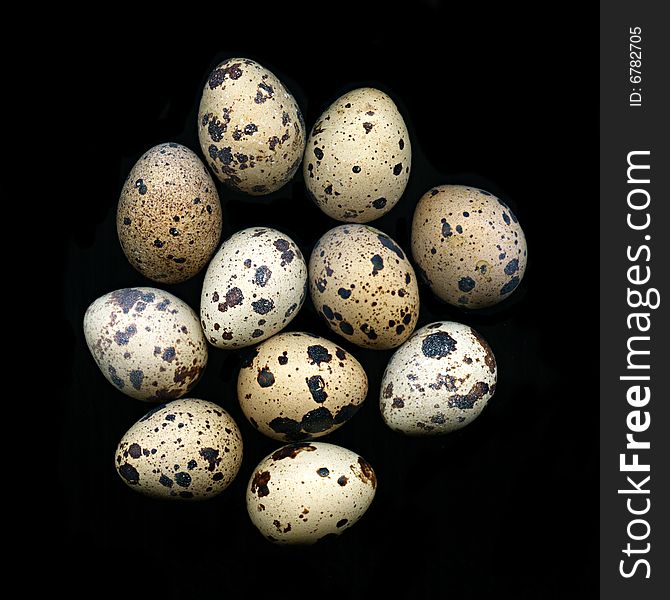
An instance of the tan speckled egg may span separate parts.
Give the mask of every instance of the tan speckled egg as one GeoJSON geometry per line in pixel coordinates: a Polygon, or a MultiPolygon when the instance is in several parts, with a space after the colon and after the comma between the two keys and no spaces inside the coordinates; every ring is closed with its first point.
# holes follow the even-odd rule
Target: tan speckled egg
{"type": "Polygon", "coordinates": [[[117,232],[122,249],[132,266],[149,279],[163,283],[179,283],[191,278],[205,266],[218,245],[222,228],[222,211],[216,187],[206,167],[194,152],[184,146],[174,143],[164,143],[151,148],[134,165],[123,186],[117,208],[117,232]]]}
{"type": "Polygon", "coordinates": [[[337,536],[357,522],[369,507],[374,497],[377,483],[375,473],[367,461],[354,452],[342,447],[321,442],[298,442],[283,447],[263,459],[254,470],[248,485],[246,499],[248,512],[252,522],[265,538],[276,544],[312,544],[326,537],[337,536]]]}
{"type": "Polygon", "coordinates": [[[240,405],[245,415],[254,427],[267,436],[286,442],[317,438],[328,434],[338,428],[356,413],[367,395],[368,381],[364,369],[354,357],[329,340],[309,333],[297,332],[289,332],[275,335],[256,348],[255,356],[239,371],[237,388],[240,405]]]}
{"type": "Polygon", "coordinates": [[[181,399],[154,408],[130,428],[120,441],[115,454],[115,464],[118,474],[131,489],[157,499],[202,500],[216,496],[229,486],[238,473],[242,460],[243,442],[238,426],[230,415],[217,404],[199,399],[181,399]]]}
{"type": "Polygon", "coordinates": [[[311,254],[309,265],[310,292],[314,305],[333,331],[359,346],[377,349],[389,349],[400,345],[410,336],[417,323],[419,310],[419,292],[413,268],[403,251],[388,235],[367,225],[354,224],[339,226],[329,231],[318,240],[311,254]]]}
{"type": "Polygon", "coordinates": [[[479,333],[466,325],[454,322],[435,322],[419,329],[391,357],[382,379],[380,398],[380,409],[384,422],[392,429],[405,434],[415,436],[441,435],[461,428],[472,422],[483,410],[495,391],[497,376],[496,361],[489,345],[479,333]]]}
{"type": "Polygon", "coordinates": [[[155,288],[142,287],[116,290],[97,299],[88,308],[84,317],[83,326],[87,345],[103,375],[118,389],[129,396],[146,402],[160,402],[182,397],[195,385],[206,367],[208,356],[207,345],[196,313],[184,302],[172,294],[155,288]]]}
{"type": "Polygon", "coordinates": [[[432,189],[419,199],[413,218],[411,240],[413,257],[431,289],[438,297],[452,305],[475,309],[488,307],[503,301],[517,288],[525,272],[527,252],[525,236],[517,219],[508,206],[487,191],[459,185],[443,185],[432,189]]]}
{"type": "Polygon", "coordinates": [[[411,146],[405,122],[392,99],[385,93],[373,88],[360,88],[346,93],[329,106],[315,124],[307,141],[303,163],[303,174],[307,189],[315,202],[324,213],[339,221],[363,223],[377,219],[392,209],[403,194],[409,178],[411,163],[411,146]]]}
{"type": "Polygon", "coordinates": [[[298,105],[293,96],[273,73],[254,61],[244,58],[230,58],[217,66],[211,73],[203,89],[198,116],[198,134],[203,153],[217,178],[233,189],[253,195],[263,195],[276,191],[292,179],[302,159],[306,137],[304,121],[298,105]]]}
{"type": "Polygon", "coordinates": [[[225,241],[215,255],[207,270],[202,287],[200,313],[202,326],[208,341],[219,348],[237,348],[252,345],[264,340],[278,332],[291,322],[304,303],[307,287],[307,266],[299,248],[288,236],[272,228],[258,227],[240,230],[225,241]]]}

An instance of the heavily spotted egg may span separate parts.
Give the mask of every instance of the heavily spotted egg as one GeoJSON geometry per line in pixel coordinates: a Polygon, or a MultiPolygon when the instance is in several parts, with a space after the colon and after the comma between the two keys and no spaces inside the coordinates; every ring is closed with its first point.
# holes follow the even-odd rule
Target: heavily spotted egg
{"type": "Polygon", "coordinates": [[[257,227],[242,230],[234,234],[223,243],[213,258],[207,270],[203,283],[200,311],[202,327],[208,341],[218,348],[238,348],[258,343],[277,333],[292,321],[302,306],[306,296],[307,284],[307,267],[300,249],[288,236],[272,228],[257,227]]]}
{"type": "Polygon", "coordinates": [[[303,177],[309,193],[321,210],[331,217],[340,221],[363,223],[377,219],[391,210],[402,196],[408,181],[411,167],[411,147],[408,133],[404,120],[393,101],[386,93],[373,88],[359,88],[344,94],[328,107],[316,122],[307,141],[303,166],[303,177]]]}
{"type": "Polygon", "coordinates": [[[420,436],[444,434],[466,426],[479,415],[495,392],[497,376],[497,368],[495,358],[488,344],[478,332],[466,325],[454,322],[435,322],[418,330],[391,357],[382,379],[380,399],[380,409],[384,422],[392,429],[408,435],[420,436]]]}
{"type": "Polygon", "coordinates": [[[274,336],[258,346],[252,359],[240,370],[237,387],[240,405],[245,415],[256,429],[268,436],[285,442],[317,438],[325,435],[338,428],[356,413],[365,399],[368,388],[367,376],[361,364],[350,354],[329,340],[312,334],[300,332],[286,332],[274,336]]]}
{"type": "Polygon", "coordinates": [[[175,143],[164,143],[151,148],[139,159],[130,172],[122,189],[117,208],[117,232],[122,249],[132,266],[149,279],[164,283],[179,283],[192,277],[206,265],[219,243],[222,227],[222,211],[216,187],[204,164],[190,149],[175,143]]]}
{"type": "Polygon", "coordinates": [[[211,73],[203,89],[198,116],[198,132],[202,151],[217,178],[233,189],[253,195],[263,195],[275,191],[290,181],[298,168],[304,151],[306,134],[302,114],[293,96],[273,73],[258,63],[245,58],[230,58],[217,66],[211,73]]]}
{"type": "Polygon", "coordinates": [[[419,293],[414,270],[402,249],[386,234],[368,225],[353,224],[339,226],[325,233],[318,241],[312,251],[309,264],[310,292],[314,305],[333,331],[359,346],[380,349],[389,349],[400,345],[410,336],[417,323],[419,311],[419,293]]]}
{"type": "Polygon", "coordinates": [[[312,544],[324,538],[338,535],[356,523],[368,509],[375,495],[377,480],[371,465],[363,458],[351,450],[338,446],[321,442],[297,442],[283,447],[264,458],[255,469],[248,484],[246,499],[247,509],[252,522],[265,538],[276,544],[312,544]]]}
{"type": "Polygon", "coordinates": [[[519,285],[526,269],[527,251],[525,236],[517,218],[507,205],[487,191],[471,187],[456,185],[443,185],[432,189],[419,200],[414,213],[411,236],[412,254],[421,272],[433,292],[441,299],[453,305],[474,309],[489,307],[506,299],[519,285]]]}
{"type": "Polygon", "coordinates": [[[120,289],[100,297],[89,306],[84,316],[83,325],[87,345],[103,375],[120,391],[134,398],[149,402],[162,402],[183,396],[197,383],[207,364],[208,348],[196,314],[184,301],[169,293],[155,288],[141,287],[120,289]]]}
{"type": "Polygon", "coordinates": [[[201,500],[213,497],[222,492],[235,478],[241,465],[243,444],[239,429],[232,417],[217,404],[198,399],[181,399],[157,407],[145,415],[127,431],[118,445],[115,456],[115,464],[118,474],[131,489],[158,499],[174,499],[201,500]]]}

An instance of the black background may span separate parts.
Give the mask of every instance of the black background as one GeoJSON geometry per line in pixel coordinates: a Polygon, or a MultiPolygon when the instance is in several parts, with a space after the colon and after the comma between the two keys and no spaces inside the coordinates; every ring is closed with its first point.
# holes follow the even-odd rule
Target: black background
{"type": "MultiPolygon", "coordinates": [[[[288,16],[267,24],[223,14],[185,37],[177,25],[162,29],[128,18],[113,35],[86,34],[60,46],[64,67],[58,74],[64,129],[59,155],[68,191],[58,203],[59,225],[53,255],[62,298],[55,362],[58,374],[58,452],[53,533],[56,567],[49,586],[73,593],[90,576],[105,590],[148,591],[151,597],[193,597],[204,592],[231,597],[366,596],[387,586],[400,598],[486,598],[501,594],[524,598],[588,598],[596,595],[598,577],[596,333],[597,141],[596,9],[579,12],[579,30],[593,30],[578,67],[565,51],[566,35],[575,28],[575,11],[535,16],[528,8],[450,7],[418,2],[409,15],[398,10],[394,26],[357,11],[341,22],[318,16],[309,27],[288,16]],[[523,283],[507,301],[491,309],[471,313],[442,304],[422,285],[419,327],[437,320],[457,320],[475,327],[489,342],[498,360],[498,391],[475,423],[447,437],[408,439],[384,427],[378,409],[379,380],[392,351],[362,350],[331,334],[308,300],[288,329],[308,331],[334,339],[363,362],[371,383],[367,401],[354,419],[324,439],[362,453],[375,469],[379,482],[376,498],[363,519],[339,538],[306,548],[275,548],[254,529],[246,514],[244,493],[252,469],[279,444],[258,434],[241,414],[234,389],[242,353],[212,348],[206,373],[190,395],[217,402],[232,414],[242,430],[246,450],[239,476],[221,496],[198,504],[155,502],[128,489],[114,471],[113,451],[124,432],[151,407],[120,393],[102,377],[86,347],[81,324],[86,307],[101,294],[123,287],[155,284],[131,269],[116,238],[115,212],[122,181],[140,154],[159,142],[178,141],[201,155],[195,123],[200,92],[212,67],[231,55],[252,58],[274,71],[295,95],[309,129],[329,103],[348,90],[368,84],[390,93],[408,123],[414,159],[409,184],[398,206],[373,224],[408,250],[413,205],[432,186],[447,183],[471,184],[495,193],[515,211],[527,236],[529,260],[523,283]]],[[[307,199],[300,170],[292,183],[266,198],[248,198],[219,186],[224,215],[223,238],[246,226],[273,226],[292,236],[307,258],[315,241],[337,223],[324,215],[307,199]]],[[[186,283],[164,287],[198,310],[204,270],[186,283]]]]}

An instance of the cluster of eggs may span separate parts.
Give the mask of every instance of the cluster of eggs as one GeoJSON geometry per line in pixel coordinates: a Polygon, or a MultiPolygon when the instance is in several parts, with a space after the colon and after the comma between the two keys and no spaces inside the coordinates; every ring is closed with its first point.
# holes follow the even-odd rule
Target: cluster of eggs
{"type": "MultiPolygon", "coordinates": [[[[123,394],[158,405],[132,426],[119,442],[115,456],[116,471],[131,488],[158,499],[206,499],[223,491],[239,473],[243,444],[240,430],[230,414],[217,404],[188,396],[206,368],[209,346],[224,349],[254,348],[254,353],[238,372],[237,393],[241,411],[258,432],[284,444],[257,464],[247,485],[247,506],[250,520],[269,541],[282,544],[308,544],[350,528],[370,506],[378,483],[372,465],[352,450],[318,441],[353,418],[368,394],[368,379],[363,364],[334,341],[304,331],[285,331],[309,296],[333,334],[359,347],[394,351],[383,375],[379,403],[381,417],[389,428],[407,435],[434,435],[452,432],[475,420],[496,390],[497,367],[493,352],[482,336],[467,325],[450,321],[430,323],[415,331],[419,318],[419,288],[412,260],[389,235],[366,224],[390,211],[402,197],[411,171],[411,144],[404,120],[391,98],[380,90],[362,87],[342,95],[323,112],[308,135],[296,100],[272,72],[252,60],[234,57],[215,67],[205,84],[198,114],[199,142],[209,170],[194,151],[173,142],[149,149],[133,166],[122,189],[117,210],[118,239],[130,264],[151,281],[163,284],[182,283],[206,267],[198,315],[188,304],[162,288],[142,287],[115,290],[93,301],[85,313],[83,326],[88,347],[103,375],[123,394]],[[271,194],[292,179],[301,164],[307,192],[324,213],[343,224],[328,230],[315,244],[307,261],[289,235],[267,226],[240,230],[221,243],[222,209],[213,175],[226,186],[253,195],[271,194]]],[[[522,279],[527,259],[524,234],[513,212],[490,192],[466,186],[444,185],[429,190],[417,201],[411,231],[411,253],[420,275],[437,297],[452,305],[473,309],[495,305],[510,295],[522,279]]]]}

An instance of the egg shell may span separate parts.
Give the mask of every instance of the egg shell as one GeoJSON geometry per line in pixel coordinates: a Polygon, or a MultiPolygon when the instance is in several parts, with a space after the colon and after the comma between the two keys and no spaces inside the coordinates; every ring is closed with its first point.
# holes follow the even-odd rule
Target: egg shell
{"type": "Polygon", "coordinates": [[[292,179],[300,164],[304,150],[306,135],[304,121],[298,105],[293,96],[273,73],[256,62],[245,58],[230,58],[217,66],[211,73],[204,87],[198,112],[198,133],[202,151],[215,175],[228,186],[251,195],[263,195],[276,191],[292,179]]]}
{"type": "Polygon", "coordinates": [[[145,415],[127,431],[118,445],[115,456],[115,464],[118,474],[131,489],[156,499],[181,500],[202,500],[216,496],[229,486],[238,473],[242,460],[243,442],[238,426],[230,415],[219,406],[211,402],[188,398],[174,401],[157,407],[145,415]]]}
{"type": "Polygon", "coordinates": [[[367,395],[368,381],[362,365],[350,354],[329,340],[309,333],[297,332],[286,332],[273,336],[256,348],[255,356],[240,370],[237,385],[238,397],[242,411],[256,429],[267,436],[284,442],[318,438],[328,434],[337,429],[356,413],[367,395]]]}
{"type": "Polygon", "coordinates": [[[487,191],[471,187],[456,185],[442,185],[432,189],[421,197],[414,212],[411,235],[411,244],[413,257],[420,271],[433,292],[444,301],[455,306],[476,309],[492,306],[506,299],[518,286],[524,275],[527,262],[527,249],[525,236],[517,218],[507,205],[487,191]]]}
{"type": "Polygon", "coordinates": [[[326,537],[337,536],[357,522],[370,506],[375,494],[377,483],[375,474],[370,464],[356,453],[343,447],[321,442],[298,442],[284,446],[263,459],[255,469],[248,484],[246,499],[248,512],[252,522],[265,538],[276,544],[312,544],[326,537]]]}
{"type": "Polygon", "coordinates": [[[89,306],[84,316],[83,325],[87,345],[100,370],[110,383],[126,395],[146,402],[162,402],[184,396],[197,383],[207,364],[208,348],[197,315],[185,302],[170,293],[150,287],[120,289],[101,296],[89,306]]]}
{"type": "Polygon", "coordinates": [[[271,228],[257,227],[242,230],[234,234],[223,243],[213,258],[207,270],[203,283],[200,312],[202,327],[209,342],[218,348],[237,348],[256,344],[277,333],[292,321],[304,303],[307,292],[307,265],[299,247],[286,234],[271,228]]]}
{"type": "Polygon", "coordinates": [[[481,335],[469,326],[454,322],[435,322],[419,329],[391,357],[382,379],[380,397],[380,409],[383,420],[390,428],[407,435],[422,436],[445,434],[468,425],[481,413],[495,392],[497,377],[497,369],[495,357],[489,345],[481,335]]]}
{"type": "Polygon", "coordinates": [[[312,251],[309,264],[309,276],[311,297],[316,308],[332,330],[351,342],[363,347],[378,349],[387,349],[399,346],[410,336],[417,323],[419,311],[419,293],[415,274],[413,268],[402,249],[386,234],[370,226],[358,224],[338,226],[325,233],[318,241],[312,251]]]}
{"type": "Polygon", "coordinates": [[[222,211],[216,186],[202,161],[187,147],[174,143],[164,143],[149,149],[133,166],[123,186],[118,203],[116,220],[118,237],[124,253],[132,266],[149,279],[163,283],[179,283],[191,278],[205,266],[219,243],[222,227],[222,211]]]}
{"type": "Polygon", "coordinates": [[[386,94],[378,89],[366,87],[353,90],[343,95],[328,107],[316,122],[307,141],[303,163],[303,178],[311,197],[323,212],[336,220],[355,223],[364,223],[379,218],[391,210],[402,196],[409,178],[411,166],[411,144],[405,123],[393,100],[386,94]]]}

